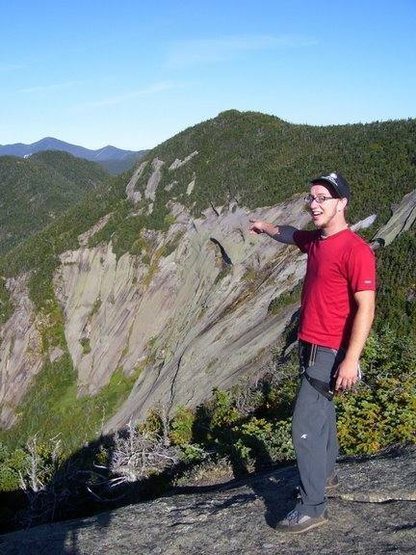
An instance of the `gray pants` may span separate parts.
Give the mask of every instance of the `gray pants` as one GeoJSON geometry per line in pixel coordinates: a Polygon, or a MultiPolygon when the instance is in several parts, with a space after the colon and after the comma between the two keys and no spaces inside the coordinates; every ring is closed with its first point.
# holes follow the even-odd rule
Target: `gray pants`
{"type": "MultiPolygon", "coordinates": [[[[338,443],[336,433],[336,418],[334,404],[312,386],[306,379],[302,378],[293,416],[292,429],[292,436],[297,458],[297,463],[301,481],[300,485],[301,501],[297,504],[296,508],[301,514],[313,517],[319,516],[324,512],[326,503],[325,490],[326,480],[333,474],[338,452],[338,443]]],[[[333,375],[342,359],[343,353],[331,349],[318,347],[314,356],[309,361],[309,353],[305,353],[305,348],[300,341],[300,358],[301,372],[306,372],[312,377],[327,383],[331,382],[333,375]]]]}

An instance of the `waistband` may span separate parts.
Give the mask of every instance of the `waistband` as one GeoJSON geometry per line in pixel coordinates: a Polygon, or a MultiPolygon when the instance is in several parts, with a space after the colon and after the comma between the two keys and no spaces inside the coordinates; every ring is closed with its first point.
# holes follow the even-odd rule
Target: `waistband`
{"type": "Polygon", "coordinates": [[[300,339],[299,342],[299,346],[301,346],[309,350],[317,350],[327,352],[331,352],[335,354],[339,351],[338,350],[334,348],[324,346],[317,344],[310,343],[300,339]]]}

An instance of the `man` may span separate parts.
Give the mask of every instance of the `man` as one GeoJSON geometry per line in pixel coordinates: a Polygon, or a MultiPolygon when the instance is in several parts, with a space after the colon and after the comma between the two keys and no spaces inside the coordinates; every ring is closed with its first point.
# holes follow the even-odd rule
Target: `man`
{"type": "Polygon", "coordinates": [[[311,180],[310,193],[305,197],[316,231],[299,230],[291,226],[280,226],[262,221],[251,221],[250,232],[263,233],[280,242],[297,245],[300,250],[308,254],[307,268],[301,298],[301,311],[298,337],[302,378],[293,416],[292,434],[300,477],[300,498],[295,508],[277,525],[277,529],[289,532],[300,533],[324,524],[327,520],[325,492],[337,480],[334,471],[338,450],[336,431],[335,409],[332,400],[333,392],[349,391],[359,379],[359,358],[370,330],[374,316],[375,296],[375,259],[372,251],[365,241],[349,229],[345,215],[350,196],[350,186],[340,173],[335,172],[311,180]]]}

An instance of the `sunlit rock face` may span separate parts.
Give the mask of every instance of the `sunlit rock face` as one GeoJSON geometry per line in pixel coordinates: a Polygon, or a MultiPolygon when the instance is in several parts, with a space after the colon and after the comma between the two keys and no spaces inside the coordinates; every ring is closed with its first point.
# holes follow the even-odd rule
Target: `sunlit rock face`
{"type": "Polygon", "coordinates": [[[7,280],[7,287],[11,295],[11,299],[14,306],[14,312],[7,322],[0,329],[0,428],[7,428],[12,426],[16,419],[18,407],[34,377],[41,369],[44,358],[42,354],[41,336],[39,330],[42,323],[41,315],[36,315],[33,304],[29,297],[27,285],[28,275],[22,275],[17,278],[7,280]]]}
{"type": "Polygon", "coordinates": [[[61,265],[54,279],[56,293],[65,313],[65,333],[69,350],[78,375],[79,394],[94,395],[108,382],[115,370],[122,369],[126,375],[139,375],[131,393],[119,412],[108,424],[108,429],[118,428],[131,418],[142,418],[154,404],[163,403],[170,409],[180,404],[193,405],[208,397],[215,386],[228,387],[246,375],[255,375],[270,359],[271,351],[296,307],[291,306],[274,315],[268,312],[270,302],[282,292],[292,289],[303,275],[305,261],[295,248],[279,244],[269,238],[249,234],[249,216],[303,226],[308,218],[298,198],[282,205],[258,210],[254,215],[236,205],[208,209],[200,219],[192,219],[184,206],[170,202],[169,208],[176,221],[166,233],[143,231],[142,237],[151,247],[151,255],[144,264],[143,257],[125,254],[117,260],[109,243],[90,250],[85,247],[61,255],[61,265]]]}
{"type": "Polygon", "coordinates": [[[178,203],[170,202],[168,206],[176,221],[166,233],[144,231],[141,236],[151,247],[151,255],[144,264],[143,257],[125,254],[117,261],[110,244],[93,249],[84,248],[62,255],[62,265],[55,278],[56,290],[65,312],[65,331],[70,352],[77,370],[80,394],[95,394],[106,384],[115,370],[121,368],[126,375],[139,374],[130,395],[118,412],[107,424],[107,430],[118,428],[132,418],[143,418],[151,407],[161,402],[170,410],[180,404],[194,406],[209,397],[214,387],[230,387],[245,376],[255,376],[263,371],[270,360],[271,353],[297,307],[293,305],[283,306],[278,312],[269,310],[271,301],[294,287],[305,274],[305,257],[295,247],[283,245],[267,237],[249,234],[249,219],[258,218],[303,228],[309,220],[300,198],[296,197],[283,204],[251,213],[235,204],[207,209],[199,219],[192,219],[187,209],[178,203]],[[89,353],[82,346],[82,338],[89,340],[89,353]]]}

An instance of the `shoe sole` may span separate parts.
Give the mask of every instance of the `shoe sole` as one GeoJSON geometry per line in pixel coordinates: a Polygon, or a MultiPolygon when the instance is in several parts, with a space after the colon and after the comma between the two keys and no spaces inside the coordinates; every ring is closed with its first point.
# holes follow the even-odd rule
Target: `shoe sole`
{"type": "Polygon", "coordinates": [[[327,523],[328,521],[326,518],[325,520],[319,521],[312,523],[306,527],[301,529],[295,530],[288,530],[288,532],[296,535],[297,534],[301,534],[321,526],[327,523]]]}
{"type": "Polygon", "coordinates": [[[308,531],[321,526],[327,523],[329,519],[321,519],[323,520],[316,521],[304,527],[300,526],[293,525],[295,526],[277,526],[275,531],[278,531],[295,535],[304,533],[308,531]]]}

